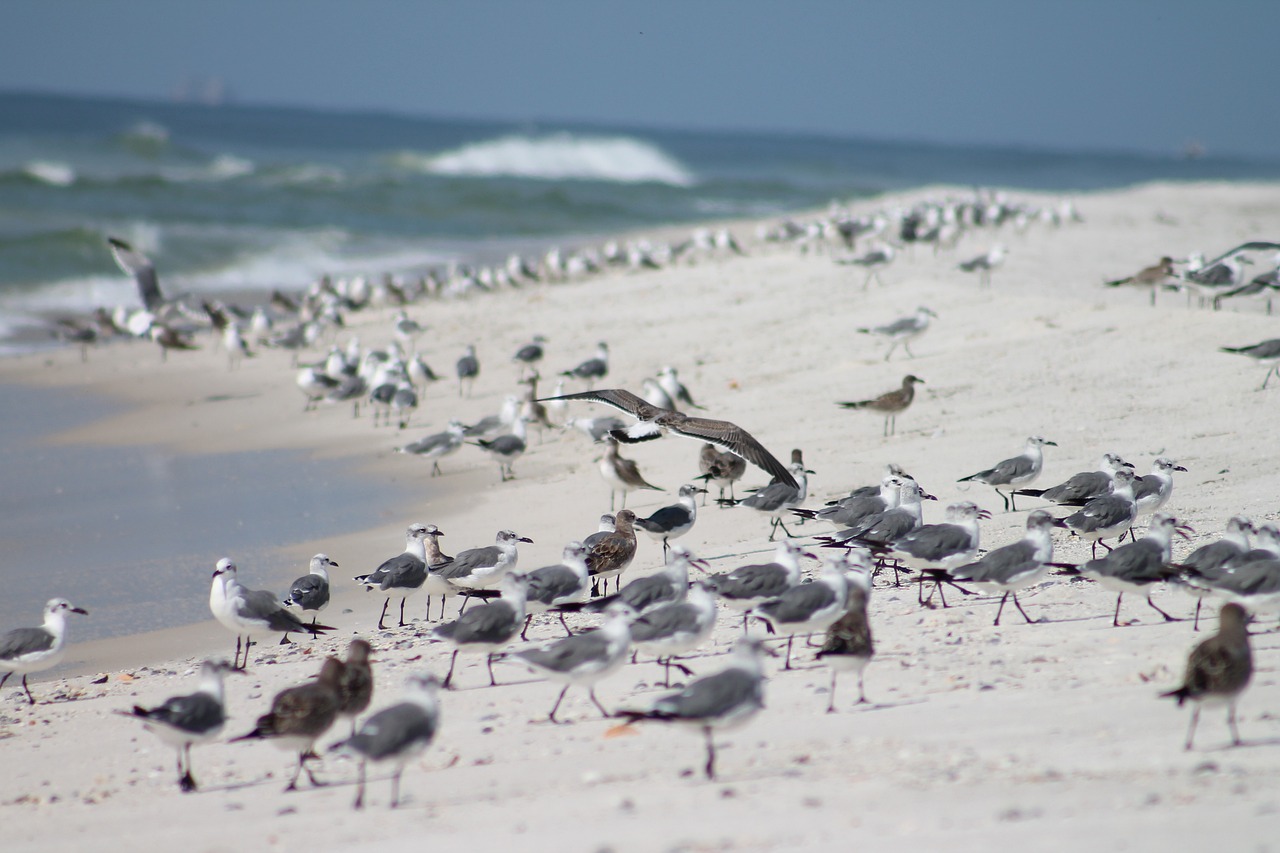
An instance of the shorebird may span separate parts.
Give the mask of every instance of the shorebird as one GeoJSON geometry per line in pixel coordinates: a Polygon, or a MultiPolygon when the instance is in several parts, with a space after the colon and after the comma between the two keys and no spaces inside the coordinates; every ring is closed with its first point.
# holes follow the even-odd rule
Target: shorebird
{"type": "Polygon", "coordinates": [[[480,367],[474,345],[468,344],[463,355],[456,363],[455,369],[459,382],[459,397],[463,396],[464,384],[466,389],[466,396],[470,396],[471,389],[480,371],[480,367]]]}
{"type": "Polygon", "coordinates": [[[1090,500],[1109,494],[1112,486],[1114,472],[1122,467],[1132,469],[1133,465],[1114,453],[1104,453],[1097,470],[1075,474],[1062,483],[1046,489],[1016,489],[1012,494],[1041,498],[1061,506],[1082,506],[1090,500]]]}
{"type": "Polygon", "coordinates": [[[632,443],[658,438],[663,432],[671,432],[689,438],[711,443],[721,449],[735,453],[781,481],[793,487],[797,485],[788,469],[758,441],[743,429],[730,422],[690,416],[681,413],[655,407],[630,392],[620,389],[609,389],[560,396],[546,399],[582,400],[606,404],[625,412],[639,421],[626,430],[614,430],[611,434],[621,442],[632,443]]]}
{"type": "Polygon", "coordinates": [[[521,536],[508,529],[497,532],[494,545],[465,550],[457,554],[452,561],[431,573],[442,578],[455,587],[472,591],[497,586],[504,576],[516,567],[518,560],[518,542],[533,544],[533,539],[521,536]]]}
{"type": "Polygon", "coordinates": [[[206,660],[202,663],[199,686],[194,693],[171,697],[150,709],[136,704],[130,712],[120,711],[116,713],[143,721],[143,726],[177,751],[178,785],[183,793],[194,792],[198,787],[191,770],[190,750],[193,745],[210,741],[216,738],[223,729],[226,719],[223,677],[227,672],[240,672],[224,660],[206,660]]]}
{"type": "Polygon", "coordinates": [[[902,479],[894,475],[887,475],[874,494],[849,497],[833,502],[817,510],[794,507],[791,512],[801,518],[823,521],[841,529],[857,526],[864,519],[896,507],[899,503],[902,479]]]}
{"type": "Polygon", "coordinates": [[[331,626],[304,623],[282,604],[277,594],[266,590],[252,590],[240,585],[237,576],[237,567],[230,558],[221,558],[213,571],[210,598],[210,608],[215,619],[236,635],[237,645],[233,664],[239,669],[247,668],[253,637],[266,633],[281,633],[285,635],[283,642],[288,642],[287,633],[306,632],[316,636],[335,629],[331,626]],[[240,660],[241,637],[244,637],[244,660],[240,660]]]}
{"type": "Polygon", "coordinates": [[[1006,459],[989,469],[961,478],[957,482],[977,481],[992,486],[1003,499],[1005,511],[1016,511],[1016,501],[1014,497],[1017,487],[1029,485],[1039,477],[1043,468],[1043,446],[1057,446],[1056,443],[1040,436],[1031,436],[1026,441],[1023,452],[1017,456],[1006,459]],[[1009,488],[1008,494],[1001,490],[1002,486],[1009,488]]]}
{"type": "Polygon", "coordinates": [[[1134,494],[1137,518],[1153,514],[1162,508],[1170,499],[1173,487],[1173,471],[1188,471],[1185,467],[1166,457],[1159,457],[1154,462],[1151,474],[1134,479],[1134,494]]]}
{"type": "Polygon", "coordinates": [[[391,808],[398,807],[401,776],[405,767],[432,743],[439,725],[438,681],[431,674],[414,674],[409,676],[403,701],[372,714],[352,737],[332,747],[354,752],[360,756],[356,798],[353,805],[355,809],[363,808],[366,783],[366,766],[368,762],[393,764],[391,808]]]}
{"type": "Polygon", "coordinates": [[[606,594],[609,578],[615,578],[615,586],[620,586],[620,576],[634,558],[637,546],[634,524],[637,516],[630,510],[620,510],[614,518],[614,530],[593,542],[589,536],[585,543],[588,547],[586,562],[592,581],[592,596],[598,595],[600,584],[606,594]]]}
{"type": "Polygon", "coordinates": [[[837,258],[836,263],[861,266],[868,271],[862,289],[866,290],[872,279],[882,284],[884,283],[879,274],[880,270],[889,266],[895,258],[895,251],[891,245],[883,244],[878,247],[870,250],[861,256],[837,258]]]}
{"type": "Polygon", "coordinates": [[[1220,351],[1228,353],[1243,355],[1254,359],[1269,366],[1260,390],[1265,390],[1270,378],[1274,374],[1280,375],[1280,338],[1265,340],[1256,344],[1237,347],[1221,347],[1220,351]]]}
{"type": "Polygon", "coordinates": [[[692,674],[688,668],[674,662],[675,658],[704,644],[714,632],[716,616],[715,596],[707,585],[696,581],[689,588],[683,600],[666,603],[638,616],[631,624],[632,643],[637,651],[654,655],[664,667],[664,686],[670,687],[670,669],[674,664],[688,675],[692,674]]]}
{"type": "Polygon", "coordinates": [[[643,519],[637,518],[634,523],[635,527],[647,533],[653,538],[662,542],[664,562],[667,559],[670,541],[679,538],[691,530],[697,520],[697,494],[701,493],[705,494],[706,490],[686,483],[680,487],[678,494],[678,503],[660,508],[648,517],[643,519]]]}
{"type": "Polygon", "coordinates": [[[956,581],[972,583],[981,590],[1003,594],[993,624],[998,627],[1005,602],[1012,596],[1014,605],[1028,624],[1033,622],[1023,609],[1017,598],[1017,592],[1040,582],[1051,566],[1053,554],[1052,531],[1054,527],[1065,527],[1065,523],[1043,510],[1036,510],[1027,515],[1026,532],[1022,540],[990,551],[977,561],[949,571],[950,578],[956,581]]]}
{"type": "Polygon", "coordinates": [[[700,729],[704,734],[708,756],[704,770],[707,779],[715,779],[715,749],[713,732],[746,724],[764,705],[764,677],[762,655],[775,653],[767,649],[762,641],[743,637],[735,645],[727,669],[695,680],[679,692],[660,698],[648,710],[621,712],[631,723],[644,720],[678,723],[700,729]]]}
{"type": "Polygon", "coordinates": [[[227,323],[222,335],[222,341],[228,355],[228,370],[235,370],[245,358],[252,358],[257,355],[250,350],[248,345],[242,336],[238,323],[232,321],[227,323]]]}
{"type": "Polygon", "coordinates": [[[1127,277],[1106,282],[1107,287],[1118,287],[1127,285],[1150,288],[1150,301],[1153,306],[1156,302],[1156,290],[1158,286],[1171,283],[1177,279],[1174,269],[1174,260],[1170,257],[1164,256],[1154,265],[1144,268],[1133,275],[1127,277]]]}
{"type": "Polygon", "coordinates": [[[898,496],[891,507],[881,512],[866,515],[849,527],[841,530],[831,536],[818,538],[833,545],[853,545],[860,544],[870,547],[890,545],[920,527],[923,522],[922,500],[937,500],[934,496],[925,494],[914,479],[899,479],[898,496]]]}
{"type": "Polygon", "coordinates": [[[1108,494],[1087,501],[1080,510],[1063,519],[1067,526],[1074,534],[1093,542],[1093,554],[1096,558],[1096,545],[1101,543],[1106,550],[1113,550],[1101,540],[1118,536],[1131,526],[1136,517],[1136,504],[1133,496],[1134,472],[1127,468],[1121,468],[1114,473],[1112,491],[1108,494]]]}
{"type": "Polygon", "coordinates": [[[1174,567],[1179,570],[1179,576],[1184,588],[1197,598],[1196,608],[1193,620],[1193,631],[1198,631],[1198,619],[1204,599],[1214,591],[1213,583],[1230,570],[1231,564],[1241,559],[1249,550],[1249,536],[1254,530],[1253,522],[1241,516],[1234,516],[1228,520],[1221,539],[1197,548],[1174,567]]]}
{"type": "Polygon", "coordinates": [[[938,316],[930,309],[921,305],[913,315],[900,318],[888,324],[876,327],[858,328],[858,332],[877,336],[889,341],[890,345],[883,360],[888,361],[896,348],[901,344],[909,357],[915,357],[909,347],[909,343],[922,335],[928,329],[930,319],[938,316]]]}
{"type": "Polygon", "coordinates": [[[492,666],[495,654],[519,636],[526,619],[525,582],[523,577],[508,573],[500,582],[502,598],[481,605],[459,615],[457,620],[437,627],[433,632],[436,636],[451,642],[454,647],[448,672],[443,683],[444,688],[449,689],[459,652],[463,651],[486,654],[490,686],[497,686],[492,666]]]}
{"type": "Polygon", "coordinates": [[[1228,603],[1221,609],[1219,631],[1196,646],[1189,656],[1183,684],[1175,690],[1162,694],[1160,698],[1175,698],[1179,706],[1188,701],[1194,702],[1194,706],[1184,749],[1191,750],[1201,708],[1204,704],[1226,704],[1228,711],[1228,722],[1234,746],[1242,743],[1236,724],[1236,706],[1240,696],[1248,685],[1254,670],[1247,626],[1249,616],[1239,604],[1228,603]]]}
{"type": "Polygon", "coordinates": [[[356,582],[364,585],[367,590],[379,589],[387,594],[378,623],[378,630],[385,630],[384,620],[392,595],[396,593],[401,594],[399,626],[404,627],[404,608],[407,598],[421,590],[427,577],[426,555],[423,540],[427,538],[432,527],[417,522],[409,527],[406,534],[406,544],[403,552],[383,562],[371,573],[353,578],[356,582]]]}
{"type": "MultiPolygon", "coordinates": [[[[826,629],[845,614],[848,604],[850,584],[847,574],[854,569],[849,556],[841,554],[830,560],[815,581],[792,586],[777,597],[753,607],[751,614],[769,623],[772,631],[788,635],[784,669],[790,670],[790,656],[795,636],[799,634],[809,635],[826,629]]],[[[871,566],[865,551],[857,551],[858,569],[870,573],[871,566]]]]}
{"type": "Polygon", "coordinates": [[[668,365],[662,367],[658,375],[657,382],[674,403],[686,405],[691,408],[702,410],[704,408],[694,402],[690,393],[678,377],[676,368],[668,365]]]}
{"type": "Polygon", "coordinates": [[[828,628],[824,642],[815,657],[832,668],[832,675],[827,713],[835,713],[835,692],[838,673],[842,671],[857,672],[859,687],[859,704],[867,703],[864,687],[864,670],[874,654],[874,644],[867,612],[871,586],[870,572],[854,570],[848,574],[849,588],[848,604],[844,615],[828,628]]]}
{"type": "MultiPolygon", "coordinates": [[[[591,439],[593,443],[600,443],[605,439],[611,436],[612,431],[625,429],[627,425],[625,421],[611,416],[604,416],[595,418],[569,418],[563,422],[562,429],[567,430],[571,428],[578,430],[591,439]]],[[[562,397],[547,398],[549,400],[562,400],[558,405],[567,406],[562,397]]]]}
{"type": "Polygon", "coordinates": [[[536,672],[565,684],[549,714],[549,721],[557,723],[555,714],[571,686],[587,686],[591,700],[606,718],[611,716],[594,695],[594,687],[597,682],[618,669],[625,663],[630,643],[629,622],[633,615],[629,608],[619,605],[608,610],[606,621],[599,629],[560,639],[537,648],[518,652],[514,655],[536,672]]]}
{"type": "Polygon", "coordinates": [[[587,359],[568,371],[564,371],[559,375],[583,380],[588,383],[588,388],[592,388],[596,381],[604,378],[608,373],[609,346],[604,342],[599,342],[594,357],[587,359]]]}
{"type": "Polygon", "coordinates": [[[642,381],[642,398],[649,404],[657,408],[673,411],[679,411],[679,407],[674,399],[655,379],[645,377],[642,381]]]}
{"type": "Polygon", "coordinates": [[[793,536],[782,521],[782,516],[803,503],[807,496],[807,475],[815,472],[805,468],[803,462],[793,462],[790,467],[796,486],[792,486],[780,481],[773,482],[746,498],[728,504],[748,508],[768,516],[771,523],[769,541],[773,541],[778,528],[788,537],[793,536]]]}
{"type": "Polygon", "coordinates": [[[108,237],[107,241],[116,262],[123,271],[134,278],[140,298],[147,311],[156,312],[165,305],[165,299],[158,285],[158,279],[154,265],[150,258],[121,239],[108,237]]]}
{"type": "Polygon", "coordinates": [[[1167,621],[1178,621],[1155,605],[1151,598],[1152,586],[1174,576],[1175,572],[1170,565],[1172,557],[1172,538],[1175,532],[1185,537],[1188,528],[1171,515],[1160,513],[1154,517],[1145,537],[1117,547],[1099,559],[1092,560],[1080,567],[1079,574],[1097,581],[1105,588],[1118,593],[1113,623],[1117,628],[1121,602],[1126,592],[1143,593],[1146,597],[1147,603],[1167,621]]]}
{"type": "Polygon", "coordinates": [[[297,387],[303,392],[307,399],[304,411],[311,411],[331,393],[339,387],[340,381],[330,377],[319,368],[313,367],[305,367],[298,372],[295,381],[297,387]]]}
{"type": "Polygon", "coordinates": [[[869,410],[885,414],[885,421],[883,433],[885,437],[896,433],[896,415],[906,410],[912,404],[915,394],[914,385],[924,384],[924,380],[913,375],[908,375],[903,378],[901,388],[883,394],[876,398],[859,401],[836,403],[843,408],[869,410]]]}
{"type": "MultiPolygon", "coordinates": [[[[525,574],[526,608],[526,620],[520,635],[522,640],[527,640],[527,632],[532,616],[567,604],[581,602],[588,593],[590,582],[589,571],[586,564],[587,548],[582,542],[570,541],[564,548],[561,563],[536,569],[525,574]]],[[[561,610],[558,615],[567,636],[573,634],[564,620],[564,614],[561,610]]]]}
{"type": "Polygon", "coordinates": [[[696,565],[705,570],[708,564],[703,560],[695,558],[687,549],[677,545],[671,547],[672,558],[661,570],[633,580],[614,594],[585,604],[582,609],[591,612],[603,612],[615,604],[626,605],[634,614],[643,614],[659,606],[672,602],[683,600],[689,587],[689,574],[691,566],[696,565]]]}
{"type": "Polygon", "coordinates": [[[87,611],[61,598],[52,598],[45,604],[42,627],[32,628],[17,628],[0,635],[0,669],[5,673],[0,679],[0,689],[13,673],[22,673],[22,685],[30,705],[36,704],[27,682],[28,674],[53,667],[61,660],[65,651],[66,613],[87,615],[87,611]]]}
{"type": "Polygon", "coordinates": [[[370,658],[373,649],[368,642],[361,639],[354,639],[348,645],[346,660],[342,662],[342,668],[336,684],[339,697],[338,716],[351,719],[352,733],[356,733],[355,722],[359,715],[367,709],[371,701],[374,689],[374,680],[370,658]]]}
{"type": "Polygon", "coordinates": [[[514,478],[513,465],[523,454],[527,448],[527,432],[525,419],[517,417],[511,427],[511,433],[499,436],[490,440],[482,439],[470,443],[480,447],[499,465],[501,481],[505,482],[514,478]]]}
{"type": "Polygon", "coordinates": [[[980,286],[989,286],[991,279],[991,272],[1002,264],[1007,253],[1002,244],[996,244],[986,253],[959,264],[958,268],[964,272],[979,272],[980,286]]]}
{"type": "Polygon", "coordinates": [[[455,452],[462,446],[465,427],[457,420],[451,418],[445,431],[431,435],[412,443],[396,448],[397,452],[419,456],[433,461],[430,476],[434,477],[442,473],[439,464],[440,459],[455,452]]]}
{"type": "Polygon", "coordinates": [[[337,719],[340,703],[338,684],[344,666],[337,658],[328,657],[315,680],[302,685],[285,689],[274,697],[270,712],[258,718],[255,726],[250,732],[235,738],[231,742],[259,739],[269,740],[281,749],[298,752],[298,761],[294,773],[284,791],[296,791],[298,778],[304,770],[313,786],[320,786],[306,762],[315,756],[314,745],[329,729],[337,719]]]}
{"type": "Polygon", "coordinates": [[[646,481],[639,471],[637,463],[620,455],[618,441],[611,436],[605,436],[605,455],[600,460],[598,469],[602,477],[610,486],[610,510],[614,509],[616,494],[621,493],[621,507],[625,508],[626,495],[631,491],[645,489],[662,491],[661,487],[656,486],[646,481]]]}
{"type": "MultiPolygon", "coordinates": [[[[327,568],[339,568],[338,564],[330,559],[326,554],[320,553],[311,558],[308,574],[298,578],[291,584],[289,594],[281,603],[285,606],[295,606],[304,611],[310,611],[317,614],[328,606],[330,599],[330,580],[327,568]]],[[[315,625],[318,617],[314,614],[312,625],[315,625]]]]}
{"type": "Polygon", "coordinates": [[[168,350],[191,351],[200,349],[199,345],[194,344],[188,335],[181,331],[165,324],[153,322],[148,331],[148,336],[159,346],[163,361],[167,361],[167,354],[168,350]]]}
{"type": "Polygon", "coordinates": [[[538,362],[544,358],[544,349],[542,345],[548,341],[541,334],[533,336],[532,341],[519,348],[513,357],[513,361],[518,362],[521,366],[521,377],[524,376],[526,368],[535,369],[538,362]]]}
{"type": "MultiPolygon", "coordinates": [[[[874,554],[889,556],[915,569],[939,569],[947,572],[973,561],[979,549],[979,520],[991,517],[990,513],[970,501],[951,504],[947,509],[945,523],[921,526],[885,545],[870,544],[874,554]]],[[[941,580],[935,574],[936,588],[941,595],[941,580]]],[[[920,592],[922,597],[924,574],[920,574],[920,592]]]]}
{"type": "Polygon", "coordinates": [[[776,547],[773,562],[740,566],[726,573],[712,575],[705,580],[708,585],[728,607],[743,612],[743,630],[747,629],[748,611],[760,604],[780,596],[792,587],[801,582],[800,556],[812,556],[795,544],[785,540],[776,547]]]}
{"type": "MultiPolygon", "coordinates": [[[[734,501],[734,483],[741,479],[746,470],[746,460],[732,452],[718,450],[714,444],[705,443],[700,452],[699,461],[700,479],[707,481],[708,487],[713,485],[719,488],[719,500],[724,501],[724,491],[727,487],[730,492],[729,500],[734,501]]],[[[704,493],[703,505],[706,501],[706,494],[704,493]]]]}

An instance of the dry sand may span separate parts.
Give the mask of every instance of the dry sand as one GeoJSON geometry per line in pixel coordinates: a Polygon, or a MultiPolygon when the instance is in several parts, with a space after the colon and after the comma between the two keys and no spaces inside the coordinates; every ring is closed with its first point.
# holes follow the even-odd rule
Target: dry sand
{"type": "MultiPolygon", "coordinates": [[[[1115,597],[1092,584],[1058,581],[1022,596],[1034,626],[1007,610],[1002,627],[991,626],[996,600],[977,596],[944,611],[918,608],[914,590],[876,587],[871,606],[879,653],[866,674],[872,706],[855,709],[852,679],[841,687],[840,714],[825,715],[828,672],[804,652],[800,669],[770,674],[766,710],[744,729],[722,736],[718,782],[703,781],[700,738],[652,725],[617,733],[576,690],[566,702],[567,727],[543,722],[558,689],[512,664],[499,665],[500,688],[486,688],[482,660],[470,658],[444,703],[438,742],[405,772],[405,807],[389,813],[386,782],[373,782],[370,809],[352,812],[354,764],[331,757],[319,771],[333,786],[283,795],[291,757],[264,745],[219,743],[194,750],[198,795],[178,793],[171,750],[114,711],[193,689],[198,658],[230,653],[230,635],[214,624],[75,646],[60,677],[34,681],[35,692],[54,701],[29,709],[11,682],[0,697],[0,831],[5,849],[482,849],[487,842],[537,850],[946,849],[1185,849],[1208,841],[1232,850],[1270,850],[1280,821],[1280,724],[1274,634],[1255,637],[1258,672],[1240,707],[1245,747],[1231,749],[1221,711],[1205,712],[1195,752],[1181,750],[1188,714],[1156,694],[1175,685],[1195,636],[1188,622],[1165,624],[1139,599],[1126,601],[1127,629],[1110,626],[1115,597]]],[[[508,484],[474,447],[444,460],[445,477],[428,479],[429,466],[391,449],[446,422],[495,413],[517,373],[508,355],[536,332],[550,337],[544,375],[577,364],[603,339],[613,348],[609,386],[632,387],[670,362],[711,414],[743,424],[780,456],[798,446],[813,470],[810,505],[878,478],[886,461],[901,463],[943,502],[971,498],[997,513],[981,530],[987,548],[1019,537],[1025,513],[1005,513],[991,489],[954,481],[1017,452],[1028,434],[1050,437],[1043,486],[1090,467],[1104,450],[1116,450],[1145,470],[1160,453],[1185,464],[1168,508],[1194,525],[1201,545],[1234,513],[1275,520],[1274,393],[1257,392],[1264,368],[1216,349],[1275,337],[1276,321],[1253,305],[1200,311],[1173,294],[1149,308],[1146,293],[1100,287],[1161,257],[1280,236],[1280,190],[1273,186],[1161,185],[1077,198],[1084,224],[968,235],[954,254],[905,256],[865,292],[861,272],[786,248],[753,246],[749,257],[421,306],[411,313],[431,327],[424,348],[436,372],[448,372],[465,342],[477,341],[483,368],[473,399],[459,400],[450,382],[433,387],[407,435],[352,419],[345,405],[304,415],[286,354],[265,353],[234,373],[212,352],[174,355],[163,365],[149,344],[117,345],[95,352],[87,366],[71,351],[0,361],[0,380],[98,389],[135,405],[109,421],[50,438],[54,442],[159,442],[192,454],[281,447],[360,459],[371,475],[420,485],[421,501],[387,509],[385,525],[356,535],[284,546],[302,558],[319,549],[360,574],[398,550],[408,522],[438,523],[450,552],[487,543],[504,526],[536,540],[520,552],[523,568],[557,562],[563,543],[592,531],[608,495],[592,461],[600,453],[575,432],[533,444],[508,484]],[[940,315],[911,358],[883,362],[881,347],[854,329],[894,319],[923,303],[940,315]],[[832,405],[894,388],[908,371],[928,381],[891,439],[881,439],[881,418],[832,405]],[[999,239],[1012,251],[988,290],[954,266],[999,239]]],[[[301,682],[354,634],[376,647],[378,707],[392,701],[411,668],[443,672],[449,648],[428,639],[425,624],[372,632],[382,598],[339,584],[341,593],[325,617],[340,629],[327,641],[263,649],[247,677],[229,679],[230,736],[247,731],[278,689],[301,682]]],[[[683,542],[723,571],[767,551],[767,521],[744,510],[707,509],[683,542]]],[[[640,513],[659,507],[696,472],[696,443],[673,438],[629,449],[647,477],[669,491],[632,495],[640,513]]],[[[607,706],[640,706],[658,693],[659,667],[642,662],[605,681],[598,692],[607,706]]],[[[388,313],[352,318],[366,345],[389,340],[388,313]]],[[[1159,590],[1158,604],[1188,616],[1194,602],[1177,590],[1159,590]]],[[[736,616],[723,613],[713,652],[725,651],[738,632],[736,616]]],[[[644,539],[633,573],[658,566],[662,548],[644,539]]],[[[1079,563],[1088,547],[1059,536],[1059,558],[1079,563]]],[[[721,664],[711,657],[690,662],[701,675],[721,664]]],[[[272,583],[241,566],[250,586],[272,583]]],[[[535,636],[558,636],[545,616],[535,636]]],[[[193,581],[193,595],[206,594],[207,574],[193,581]]],[[[917,197],[863,202],[864,210],[917,197]]]]}

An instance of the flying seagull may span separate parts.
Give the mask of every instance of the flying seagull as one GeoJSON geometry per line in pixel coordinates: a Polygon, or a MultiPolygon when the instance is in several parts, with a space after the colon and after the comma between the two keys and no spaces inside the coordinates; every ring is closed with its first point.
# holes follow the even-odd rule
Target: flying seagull
{"type": "Polygon", "coordinates": [[[155,311],[164,305],[165,300],[159,287],[156,271],[153,263],[147,256],[124,241],[116,238],[107,238],[113,255],[117,263],[124,272],[134,277],[141,300],[148,311],[155,311]]]}
{"type": "Polygon", "coordinates": [[[712,444],[722,449],[735,453],[768,473],[777,480],[793,487],[799,488],[789,470],[758,441],[742,428],[730,422],[690,416],[674,411],[653,406],[631,392],[621,389],[606,389],[546,398],[538,402],[561,400],[582,400],[603,403],[614,407],[636,418],[638,423],[625,430],[615,430],[610,433],[621,442],[632,443],[655,439],[665,431],[712,444]]]}

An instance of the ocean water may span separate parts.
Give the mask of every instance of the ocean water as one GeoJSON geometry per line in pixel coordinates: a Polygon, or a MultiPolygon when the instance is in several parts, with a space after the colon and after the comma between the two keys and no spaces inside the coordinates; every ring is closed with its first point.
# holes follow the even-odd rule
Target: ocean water
{"type": "Polygon", "coordinates": [[[188,104],[0,93],[0,341],[45,313],[136,302],[133,285],[115,266],[103,241],[109,234],[127,240],[154,257],[168,293],[302,288],[318,275],[420,271],[453,259],[654,225],[739,216],[765,216],[930,183],[1072,191],[1122,186],[1153,180],[1280,179],[1280,161],[1086,152],[1058,152],[763,134],[694,132],[566,124],[510,124],[365,113],[188,104]]]}

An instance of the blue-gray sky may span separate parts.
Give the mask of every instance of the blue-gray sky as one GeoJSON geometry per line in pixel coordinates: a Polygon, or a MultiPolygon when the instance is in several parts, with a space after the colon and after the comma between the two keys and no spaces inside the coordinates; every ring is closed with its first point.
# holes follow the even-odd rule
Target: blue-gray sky
{"type": "Polygon", "coordinates": [[[7,0],[0,38],[0,89],[165,98],[190,75],[222,78],[240,102],[386,110],[416,114],[523,120],[578,120],[673,127],[747,129],[950,142],[1170,152],[1195,139],[1214,153],[1280,156],[1277,43],[1280,3],[1273,0],[905,0],[878,2],[727,0],[454,0],[221,0],[205,3],[157,0],[7,0]]]}

